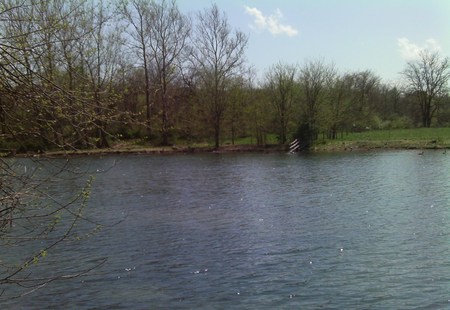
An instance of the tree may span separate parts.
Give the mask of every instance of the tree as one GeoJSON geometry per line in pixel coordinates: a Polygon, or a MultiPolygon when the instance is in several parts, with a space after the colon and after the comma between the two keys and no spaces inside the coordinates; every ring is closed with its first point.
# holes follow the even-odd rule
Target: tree
{"type": "Polygon", "coordinates": [[[433,53],[426,51],[422,51],[419,56],[418,60],[408,62],[402,74],[406,84],[407,89],[410,93],[414,94],[417,99],[420,109],[422,123],[423,127],[430,127],[432,122],[433,117],[438,108],[438,97],[445,95],[448,89],[448,82],[450,78],[450,63],[448,57],[443,58],[437,53],[433,53]]]}
{"type": "Polygon", "coordinates": [[[342,133],[345,128],[347,119],[347,113],[346,112],[348,109],[350,98],[352,83],[352,78],[347,74],[343,75],[337,75],[332,79],[332,83],[330,86],[329,93],[328,97],[326,101],[327,106],[325,111],[326,115],[326,127],[327,134],[329,139],[336,139],[339,131],[342,133]]]}
{"type": "Polygon", "coordinates": [[[152,104],[151,99],[150,63],[151,61],[149,42],[150,39],[152,14],[147,0],[131,0],[130,2],[123,0],[118,3],[118,10],[128,25],[128,32],[131,48],[137,52],[138,59],[142,62],[142,67],[144,74],[144,86],[146,115],[146,126],[148,139],[151,139],[152,134],[151,129],[152,104]]]}
{"type": "Polygon", "coordinates": [[[4,77],[3,104],[8,104],[12,99],[15,104],[9,109],[3,125],[12,141],[20,151],[44,150],[54,147],[61,149],[92,146],[88,136],[98,129],[99,115],[95,118],[92,103],[93,93],[88,85],[87,60],[98,51],[93,49],[90,39],[94,29],[92,18],[88,18],[88,12],[93,15],[84,1],[66,3],[60,0],[32,1],[26,5],[23,1],[3,1],[3,7],[12,9],[5,10],[1,26],[3,31],[2,46],[4,65],[1,69],[4,77]]]}
{"type": "MultiPolygon", "coordinates": [[[[63,4],[56,11],[58,18],[62,22],[55,34],[56,40],[59,46],[59,56],[60,61],[59,70],[60,70],[59,83],[63,89],[67,90],[69,96],[66,96],[67,106],[63,113],[69,116],[70,124],[73,131],[66,134],[66,139],[72,139],[71,144],[76,147],[85,149],[93,145],[89,140],[89,126],[75,126],[72,124],[83,123],[83,124],[90,123],[85,100],[80,100],[80,94],[85,92],[85,78],[83,64],[84,47],[86,44],[86,39],[90,34],[93,28],[87,27],[86,8],[87,6],[85,1],[76,1],[67,2],[63,0],[59,0],[63,4]]],[[[59,101],[64,99],[60,97],[59,101]]]]}
{"type": "Polygon", "coordinates": [[[0,299],[17,298],[39,289],[52,281],[75,278],[82,275],[103,264],[107,259],[100,258],[90,266],[81,266],[77,264],[71,264],[70,268],[71,272],[56,270],[50,274],[41,274],[39,268],[44,264],[58,258],[51,258],[56,247],[63,242],[77,242],[83,236],[99,230],[101,225],[90,220],[84,213],[89,198],[92,179],[88,179],[86,185],[76,194],[71,196],[66,193],[51,194],[49,182],[53,183],[70,178],[74,181],[75,174],[71,171],[69,163],[56,164],[42,159],[18,161],[14,162],[0,158],[0,245],[4,251],[0,256],[1,260],[0,269],[0,299]],[[14,256],[8,254],[8,249],[12,247],[16,248],[21,246],[25,251],[16,251],[14,256]],[[26,171],[19,174],[18,171],[26,171]]]}
{"type": "Polygon", "coordinates": [[[86,70],[86,81],[89,92],[87,100],[91,102],[93,123],[96,134],[96,146],[100,148],[109,147],[107,128],[105,128],[115,115],[115,110],[118,99],[113,86],[119,68],[120,48],[122,41],[117,31],[111,23],[112,18],[111,13],[104,5],[101,0],[100,3],[92,4],[87,15],[89,26],[93,30],[88,38],[85,46],[86,50],[80,51],[83,55],[83,65],[86,70]]]}
{"type": "Polygon", "coordinates": [[[235,78],[232,82],[229,90],[228,97],[229,102],[227,103],[228,107],[229,107],[225,116],[227,127],[229,129],[231,137],[231,144],[234,145],[236,140],[237,136],[245,133],[247,123],[249,123],[245,121],[245,113],[248,109],[249,103],[251,99],[250,96],[252,96],[252,84],[251,79],[244,76],[240,76],[242,77],[235,78]]]}
{"type": "Polygon", "coordinates": [[[169,141],[169,126],[170,122],[169,111],[169,107],[173,102],[173,97],[170,96],[169,87],[177,76],[181,68],[180,65],[182,62],[181,58],[191,31],[191,27],[189,19],[180,12],[176,4],[175,0],[161,0],[159,3],[152,1],[150,5],[151,17],[147,22],[150,22],[149,31],[149,39],[150,55],[154,63],[156,82],[154,93],[158,94],[161,104],[161,119],[162,145],[168,145],[169,141]]]}
{"type": "MultiPolygon", "coordinates": [[[[38,275],[34,271],[61,242],[76,238],[82,223],[94,226],[88,229],[97,230],[97,223],[89,222],[83,214],[89,196],[92,179],[88,179],[75,195],[70,196],[65,193],[53,193],[48,189],[62,178],[73,177],[68,161],[49,162],[38,157],[19,160],[0,158],[0,245],[2,249],[0,260],[0,298],[14,298],[38,289],[55,280],[76,277],[103,263],[103,258],[91,266],[73,266],[81,268],[70,274],[58,269],[52,274],[38,275]],[[8,247],[19,247],[24,249],[13,256],[8,255],[8,247]]],[[[62,139],[57,135],[63,134],[57,122],[81,126],[63,112],[72,94],[56,77],[60,77],[61,69],[58,54],[60,42],[55,34],[65,22],[47,5],[59,3],[48,1],[0,1],[0,17],[2,29],[0,33],[0,84],[2,108],[6,115],[1,120],[5,131],[24,151],[28,150],[25,141],[42,140],[51,147],[70,147],[68,140],[62,139]],[[8,110],[4,109],[6,102],[11,103],[8,110]],[[47,23],[39,19],[45,16],[47,23]],[[58,104],[53,107],[50,103],[58,104]]]]}
{"type": "Polygon", "coordinates": [[[334,67],[332,65],[328,66],[324,64],[322,60],[317,60],[313,61],[307,61],[305,65],[300,70],[300,74],[299,83],[301,88],[303,113],[301,127],[306,130],[309,134],[306,135],[306,141],[303,141],[307,147],[312,141],[316,140],[319,132],[319,113],[323,107],[326,95],[336,74],[334,67]]]}
{"type": "Polygon", "coordinates": [[[287,142],[287,138],[288,126],[292,116],[294,104],[298,97],[298,89],[296,81],[296,77],[298,69],[297,65],[291,65],[279,63],[270,68],[265,77],[266,81],[266,87],[271,101],[276,110],[276,115],[278,126],[279,143],[284,144],[287,142]]]}
{"type": "Polygon", "coordinates": [[[1,10],[2,23],[0,48],[1,60],[0,72],[2,85],[2,106],[4,123],[2,125],[17,148],[24,149],[30,138],[30,133],[35,135],[34,141],[40,146],[48,145],[54,136],[53,127],[50,121],[43,119],[51,114],[51,110],[47,104],[52,93],[44,92],[44,96],[36,96],[35,87],[40,87],[46,80],[38,66],[44,45],[36,39],[38,34],[52,31],[42,27],[42,23],[34,22],[39,20],[35,6],[24,5],[21,1],[2,1],[0,6],[1,10]],[[14,104],[9,104],[14,101],[14,104]]]}
{"type": "Polygon", "coordinates": [[[215,3],[211,8],[198,13],[198,22],[195,29],[195,35],[192,41],[193,49],[191,55],[191,61],[195,68],[195,71],[200,81],[200,86],[204,92],[203,102],[206,107],[206,111],[208,115],[208,120],[214,131],[214,139],[216,149],[220,144],[220,139],[221,125],[227,105],[226,95],[230,80],[239,75],[240,70],[242,70],[244,65],[244,54],[248,39],[246,35],[239,31],[232,32],[225,14],[220,12],[215,3]]]}

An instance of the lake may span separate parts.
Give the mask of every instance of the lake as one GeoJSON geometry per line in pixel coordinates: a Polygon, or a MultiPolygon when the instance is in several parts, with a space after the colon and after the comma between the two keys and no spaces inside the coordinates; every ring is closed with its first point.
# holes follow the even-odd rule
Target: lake
{"type": "MultiPolygon", "coordinates": [[[[212,154],[149,156],[110,156],[72,159],[71,165],[96,175],[86,211],[87,216],[105,225],[102,230],[83,240],[65,243],[50,252],[40,264],[48,273],[91,265],[100,258],[107,257],[107,262],[86,276],[64,281],[56,281],[20,299],[0,302],[1,309],[42,309],[47,308],[102,309],[409,309],[441,309],[450,307],[450,156],[440,151],[426,151],[422,156],[416,151],[382,151],[327,154],[212,154]]],[[[56,195],[76,190],[84,181],[69,180],[50,185],[49,190],[56,195]]],[[[10,253],[15,249],[1,249],[10,253]]]]}

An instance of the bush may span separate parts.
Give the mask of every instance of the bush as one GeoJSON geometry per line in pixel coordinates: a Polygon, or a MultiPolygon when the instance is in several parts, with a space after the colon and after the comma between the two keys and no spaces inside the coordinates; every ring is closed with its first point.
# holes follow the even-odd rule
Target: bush
{"type": "Polygon", "coordinates": [[[405,116],[400,116],[393,119],[390,124],[390,128],[393,129],[406,129],[413,128],[414,126],[413,122],[409,117],[405,116]]]}
{"type": "Polygon", "coordinates": [[[313,128],[311,127],[309,123],[303,122],[298,128],[296,133],[293,138],[297,139],[300,143],[300,149],[303,150],[308,150],[312,145],[316,139],[317,137],[317,131],[313,128]]]}
{"type": "Polygon", "coordinates": [[[114,135],[120,139],[126,139],[124,140],[133,139],[141,139],[145,137],[146,135],[145,129],[141,126],[134,126],[128,127],[122,126],[116,130],[116,134],[114,135]]]}

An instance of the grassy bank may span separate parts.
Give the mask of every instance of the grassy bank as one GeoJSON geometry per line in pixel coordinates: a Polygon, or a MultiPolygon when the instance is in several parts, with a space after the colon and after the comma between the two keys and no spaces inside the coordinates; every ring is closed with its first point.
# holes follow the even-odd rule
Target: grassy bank
{"type": "Polygon", "coordinates": [[[355,133],[350,133],[335,140],[319,140],[313,149],[317,151],[325,151],[377,149],[437,149],[450,148],[450,128],[418,128],[414,129],[377,130],[355,133]]]}
{"type": "MultiPolygon", "coordinates": [[[[361,150],[384,149],[443,149],[450,148],[450,128],[419,128],[413,129],[378,130],[347,134],[334,140],[322,139],[316,142],[312,150],[317,152],[326,151],[344,151],[361,150]]],[[[254,145],[255,141],[250,138],[245,138],[237,139],[234,145],[229,141],[224,141],[222,146],[218,149],[214,148],[213,144],[209,143],[183,143],[181,140],[177,145],[163,147],[159,146],[152,146],[138,140],[116,141],[109,149],[97,149],[66,151],[60,151],[46,152],[43,156],[64,156],[118,154],[166,154],[189,153],[203,153],[207,152],[222,153],[253,152],[283,152],[287,150],[287,146],[281,146],[276,144],[276,138],[274,135],[267,138],[267,145],[263,146],[254,145]]]]}
{"type": "Polygon", "coordinates": [[[138,145],[126,141],[114,145],[110,148],[104,149],[96,149],[67,151],[58,151],[46,152],[40,156],[51,157],[80,156],[87,156],[91,155],[96,156],[104,155],[121,154],[177,154],[200,153],[244,153],[257,152],[262,153],[281,152],[286,150],[285,146],[275,144],[260,146],[249,144],[224,145],[216,149],[213,145],[205,143],[186,146],[181,144],[172,146],[162,146],[138,145]]]}

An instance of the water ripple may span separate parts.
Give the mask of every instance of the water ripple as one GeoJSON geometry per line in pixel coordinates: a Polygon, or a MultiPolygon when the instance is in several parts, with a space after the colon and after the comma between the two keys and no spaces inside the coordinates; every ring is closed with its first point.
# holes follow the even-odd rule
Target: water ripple
{"type": "MultiPolygon", "coordinates": [[[[124,220],[85,242],[67,245],[54,254],[55,263],[88,262],[93,256],[109,256],[108,263],[96,273],[81,280],[63,282],[20,301],[24,308],[51,308],[69,301],[77,308],[121,308],[220,309],[224,308],[331,309],[371,309],[446,308],[450,305],[448,286],[450,279],[450,159],[439,152],[419,156],[414,152],[394,152],[310,155],[306,156],[267,155],[221,155],[130,157],[122,158],[116,167],[97,177],[90,206],[97,218],[114,222],[123,214],[128,214],[124,220]]],[[[108,159],[99,160],[88,165],[103,167],[108,159]]],[[[78,166],[84,165],[81,158],[78,166]]]]}

